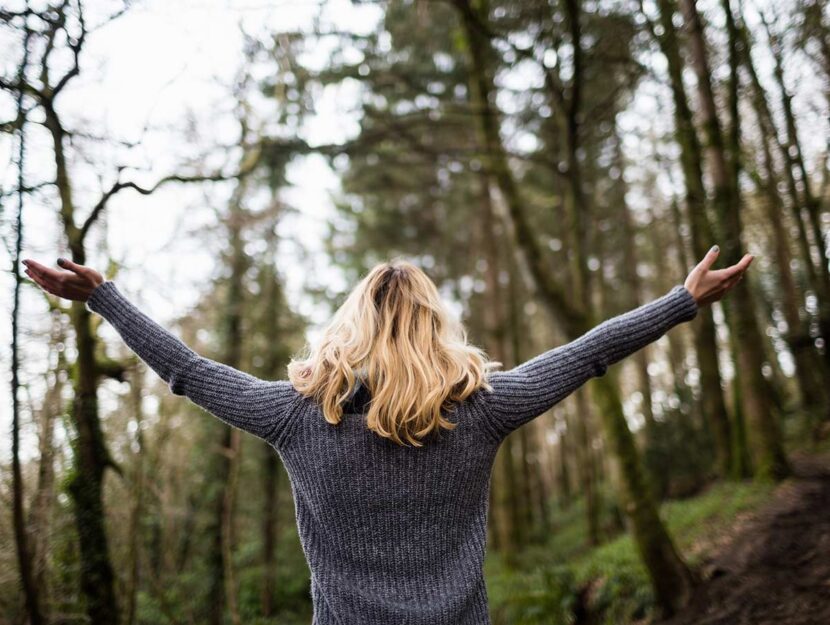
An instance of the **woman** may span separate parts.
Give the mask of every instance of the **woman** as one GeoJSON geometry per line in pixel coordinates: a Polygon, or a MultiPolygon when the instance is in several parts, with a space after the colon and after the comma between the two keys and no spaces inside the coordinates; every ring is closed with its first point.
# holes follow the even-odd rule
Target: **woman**
{"type": "Polygon", "coordinates": [[[414,264],[398,259],[375,266],[349,295],[307,357],[290,362],[287,380],[264,380],[200,356],[129,302],[115,285],[90,268],[59,258],[60,271],[26,259],[26,274],[49,293],[80,302],[109,321],[132,350],[166,381],[174,394],[183,395],[223,421],[267,441],[279,453],[290,477],[302,546],[310,568],[315,625],[489,625],[487,594],[483,574],[490,475],[497,448],[509,433],[543,413],[612,364],[652,342],[678,323],[695,318],[698,308],[719,299],[739,281],[753,258],[749,254],[731,268],[712,270],[719,251],[716,245],[685,279],[657,300],[605,321],[576,340],[543,353],[508,371],[497,371],[482,351],[466,343],[466,332],[445,307],[433,282],[414,264]]]}

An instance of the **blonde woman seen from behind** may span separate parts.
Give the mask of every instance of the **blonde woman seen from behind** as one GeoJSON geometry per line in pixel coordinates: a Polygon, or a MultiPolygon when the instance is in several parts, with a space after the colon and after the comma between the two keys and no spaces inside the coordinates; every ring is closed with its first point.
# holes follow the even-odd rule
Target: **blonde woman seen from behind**
{"type": "Polygon", "coordinates": [[[27,259],[25,273],[48,293],[85,303],[86,308],[106,318],[133,351],[168,384],[172,393],[184,396],[224,422],[267,441],[281,457],[291,481],[300,538],[311,572],[313,625],[490,625],[483,572],[490,475],[496,452],[506,435],[543,413],[611,365],[656,340],[674,326],[695,317],[699,308],[720,299],[740,280],[753,259],[749,254],[729,268],[712,269],[719,252],[716,245],[684,280],[659,298],[600,324],[576,340],[544,352],[512,369],[502,370],[482,350],[468,343],[465,328],[452,316],[429,277],[414,264],[399,258],[375,266],[354,288],[315,344],[289,363],[286,380],[264,380],[199,355],[133,305],[115,285],[93,269],[59,258],[60,270],[27,259]]]}

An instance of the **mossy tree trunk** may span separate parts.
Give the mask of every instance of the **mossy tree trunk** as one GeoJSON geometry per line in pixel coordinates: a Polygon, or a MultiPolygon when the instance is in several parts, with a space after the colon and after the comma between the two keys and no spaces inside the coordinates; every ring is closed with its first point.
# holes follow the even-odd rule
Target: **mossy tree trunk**
{"type": "Polygon", "coordinates": [[[823,382],[828,376],[828,369],[825,361],[820,358],[811,335],[806,314],[802,315],[799,304],[805,298],[799,291],[792,268],[793,255],[790,250],[789,237],[784,219],[784,200],[778,190],[779,171],[774,157],[776,141],[776,130],[773,117],[751,55],[751,43],[746,29],[742,27],[739,32],[742,41],[743,63],[750,78],[753,106],[758,123],[763,170],[763,174],[750,172],[766,199],[764,206],[766,216],[771,228],[778,280],[782,293],[782,311],[788,327],[785,339],[795,361],[797,378],[803,408],[814,417],[830,419],[830,399],[823,382]]]}
{"type": "MultiPolygon", "coordinates": [[[[728,265],[738,262],[743,253],[740,196],[736,183],[736,171],[739,166],[738,123],[736,93],[736,75],[730,79],[732,94],[729,99],[732,113],[730,143],[726,145],[716,106],[702,25],[695,0],[682,0],[684,18],[689,39],[690,56],[697,80],[699,104],[714,191],[714,204],[723,245],[723,262],[728,265]]],[[[735,292],[726,305],[736,354],[737,381],[740,386],[743,412],[747,421],[747,436],[751,447],[754,473],[757,477],[780,479],[791,472],[783,447],[777,419],[771,409],[771,394],[761,369],[764,356],[762,346],[763,339],[755,313],[748,277],[735,286],[735,292]]],[[[731,10],[727,1],[725,5],[729,25],[731,10]]],[[[730,66],[734,68],[735,63],[730,54],[730,66]]],[[[734,39],[734,33],[730,33],[730,40],[734,39]]]]}
{"type": "MultiPolygon", "coordinates": [[[[684,178],[685,198],[692,248],[696,258],[703,258],[714,239],[706,208],[706,195],[703,176],[703,154],[682,76],[683,64],[673,18],[676,8],[673,0],[658,0],[660,32],[653,28],[654,35],[667,62],[668,75],[674,103],[675,135],[681,150],[680,163],[684,178]]],[[[708,422],[715,448],[716,467],[721,476],[729,475],[733,467],[731,440],[732,436],[729,417],[722,389],[715,324],[711,307],[700,311],[694,334],[695,347],[699,363],[702,411],[708,422]]]]}
{"type": "MultiPolygon", "coordinates": [[[[584,282],[578,286],[576,301],[567,296],[554,277],[524,213],[524,207],[499,134],[500,120],[492,102],[493,82],[489,67],[492,45],[485,27],[487,14],[465,0],[455,0],[470,58],[472,103],[478,120],[486,167],[499,187],[515,230],[517,241],[538,289],[541,300],[559,320],[568,339],[576,338],[593,327],[593,315],[580,304],[589,286],[584,282]]],[[[652,582],[658,603],[666,614],[674,613],[688,601],[693,584],[692,574],[679,555],[658,514],[657,507],[646,480],[632,434],[625,419],[619,394],[610,376],[593,380],[591,389],[601,410],[606,434],[621,466],[624,486],[621,496],[623,507],[631,521],[633,534],[652,582]]],[[[571,19],[570,30],[579,38],[578,2],[571,0],[567,4],[571,19]]],[[[581,187],[579,172],[575,169],[571,189],[572,202],[579,196],[581,187]]],[[[578,162],[578,145],[571,145],[573,156],[578,162]]],[[[578,126],[568,131],[573,138],[578,138],[578,126]]],[[[579,113],[577,106],[572,123],[578,123],[579,113]]]]}

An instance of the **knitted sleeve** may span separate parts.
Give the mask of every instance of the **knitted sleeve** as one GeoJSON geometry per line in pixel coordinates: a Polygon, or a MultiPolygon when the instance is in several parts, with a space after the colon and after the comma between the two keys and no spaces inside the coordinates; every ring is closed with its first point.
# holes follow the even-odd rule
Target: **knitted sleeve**
{"type": "Polygon", "coordinates": [[[101,315],[116,329],[129,348],[167,383],[173,394],[186,397],[227,424],[245,431],[274,444],[282,437],[288,409],[296,392],[287,380],[267,381],[199,355],[180,340],[141,311],[120,292],[113,281],[106,281],[95,287],[86,303],[86,308],[101,315]]]}
{"type": "Polygon", "coordinates": [[[573,341],[540,354],[511,370],[491,372],[488,379],[493,389],[487,396],[487,427],[497,439],[502,439],[515,429],[545,412],[592,378],[604,375],[609,365],[613,364],[659,338],[678,323],[692,319],[697,315],[698,303],[683,285],[676,285],[670,291],[659,298],[620,315],[608,319],[573,341]]]}

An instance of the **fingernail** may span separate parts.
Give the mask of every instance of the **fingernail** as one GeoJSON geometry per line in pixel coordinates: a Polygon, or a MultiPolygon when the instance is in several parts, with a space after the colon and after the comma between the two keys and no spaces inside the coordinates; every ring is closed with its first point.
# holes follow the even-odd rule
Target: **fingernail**
{"type": "Polygon", "coordinates": [[[60,256],[57,260],[57,264],[60,266],[62,266],[64,263],[64,259],[61,257],[60,256]]]}
{"type": "Polygon", "coordinates": [[[719,251],[719,246],[717,245],[713,245],[710,251],[717,252],[719,251]]]}

